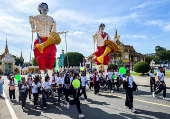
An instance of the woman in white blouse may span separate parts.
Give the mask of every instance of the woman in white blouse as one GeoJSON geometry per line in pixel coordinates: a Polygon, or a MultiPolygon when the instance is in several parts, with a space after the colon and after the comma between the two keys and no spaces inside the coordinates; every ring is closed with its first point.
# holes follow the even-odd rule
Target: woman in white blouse
{"type": "Polygon", "coordinates": [[[134,91],[133,86],[134,82],[133,84],[134,81],[133,78],[130,74],[130,72],[128,69],[126,72],[127,77],[126,75],[126,79],[125,77],[124,80],[127,84],[127,87],[125,88],[126,90],[126,97],[125,104],[125,108],[128,108],[132,111],[130,112],[135,112],[136,111],[134,107],[133,109],[133,89],[134,91]]]}
{"type": "Polygon", "coordinates": [[[36,76],[32,84],[31,91],[33,93],[34,101],[34,108],[38,107],[37,106],[38,98],[38,93],[39,95],[38,89],[41,85],[39,78],[39,76],[36,76]]]}
{"type": "Polygon", "coordinates": [[[155,91],[156,90],[156,86],[155,79],[154,69],[151,69],[150,76],[150,88],[151,92],[155,91]],[[153,84],[154,86],[154,91],[153,88],[153,84]]]}
{"type": "Polygon", "coordinates": [[[13,74],[10,78],[10,80],[8,84],[9,86],[9,90],[10,100],[12,100],[12,97],[14,101],[15,99],[15,87],[16,83],[14,77],[14,76],[13,74]]]}
{"type": "Polygon", "coordinates": [[[80,93],[80,97],[83,93],[84,95],[85,100],[87,100],[86,90],[86,86],[87,78],[85,75],[85,72],[82,72],[81,80],[81,84],[82,92],[80,93]]]}

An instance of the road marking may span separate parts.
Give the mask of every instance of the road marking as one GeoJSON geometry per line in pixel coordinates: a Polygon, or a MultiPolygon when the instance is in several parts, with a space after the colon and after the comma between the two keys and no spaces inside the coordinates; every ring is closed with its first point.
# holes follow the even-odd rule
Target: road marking
{"type": "Polygon", "coordinates": [[[7,96],[6,96],[4,91],[3,90],[3,94],[8,108],[12,117],[12,119],[18,119],[11,105],[10,104],[8,98],[7,100],[7,96]]]}
{"type": "MultiPolygon", "coordinates": [[[[133,100],[146,103],[151,104],[162,106],[166,107],[170,107],[170,105],[166,105],[158,103],[150,102],[142,100],[137,99],[133,99],[133,100]]],[[[109,95],[122,98],[126,98],[127,97],[115,95],[106,93],[101,93],[100,91],[100,94],[109,95]]],[[[90,91],[93,92],[95,91],[90,91]]]]}

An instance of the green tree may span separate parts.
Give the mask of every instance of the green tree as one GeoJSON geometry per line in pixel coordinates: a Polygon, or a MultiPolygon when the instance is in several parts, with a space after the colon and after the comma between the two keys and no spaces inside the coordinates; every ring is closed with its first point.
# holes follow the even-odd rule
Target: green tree
{"type": "Polygon", "coordinates": [[[80,65],[80,61],[81,63],[84,57],[83,54],[82,54],[78,52],[69,52],[65,54],[64,62],[64,66],[68,66],[67,61],[67,55],[68,53],[69,66],[79,66],[80,65]]]}
{"type": "Polygon", "coordinates": [[[35,56],[32,61],[32,66],[38,66],[37,61],[36,63],[35,56]]]}
{"type": "Polygon", "coordinates": [[[159,64],[159,60],[160,61],[158,57],[159,56],[146,56],[145,59],[145,63],[146,61],[149,65],[151,61],[154,60],[156,64],[159,64]]]}
{"type": "Polygon", "coordinates": [[[156,54],[157,57],[158,55],[159,60],[167,60],[166,57],[166,52],[167,52],[165,48],[158,46],[156,46],[155,48],[156,54]]]}
{"type": "Polygon", "coordinates": [[[143,73],[144,76],[144,72],[145,73],[149,72],[150,68],[150,65],[146,62],[138,62],[133,66],[133,70],[138,73],[143,73]]]}
{"type": "Polygon", "coordinates": [[[19,73],[19,71],[17,67],[15,70],[16,73],[19,73]]]}
{"type": "Polygon", "coordinates": [[[32,66],[32,63],[28,62],[23,63],[27,66],[32,66]]]}
{"type": "Polygon", "coordinates": [[[109,64],[108,66],[108,70],[113,69],[114,70],[118,69],[118,66],[115,64],[109,64]]]}
{"type": "Polygon", "coordinates": [[[14,58],[15,60],[15,65],[19,66],[19,63],[22,67],[23,66],[23,62],[20,58],[16,57],[14,58]]]}

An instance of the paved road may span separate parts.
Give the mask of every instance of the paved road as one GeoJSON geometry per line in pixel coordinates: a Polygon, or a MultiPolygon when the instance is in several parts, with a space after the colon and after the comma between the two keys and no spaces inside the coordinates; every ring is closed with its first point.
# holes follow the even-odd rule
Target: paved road
{"type": "MultiPolygon", "coordinates": [[[[81,108],[86,119],[113,119],[111,118],[120,119],[125,119],[129,118],[138,119],[169,119],[170,117],[170,101],[166,101],[162,100],[162,93],[157,96],[159,97],[155,98],[152,98],[151,94],[148,87],[145,87],[139,86],[139,90],[138,92],[134,92],[134,106],[137,110],[136,114],[132,113],[127,109],[124,108],[125,96],[125,95],[124,91],[111,93],[110,92],[105,90],[101,90],[100,95],[94,95],[93,91],[91,91],[87,90],[87,94],[88,98],[87,103],[84,99],[82,95],[81,100],[81,108]]],[[[48,109],[43,111],[42,102],[39,102],[39,106],[38,109],[34,109],[32,100],[30,102],[27,98],[26,109],[24,112],[21,108],[21,103],[18,102],[18,87],[16,87],[16,93],[17,101],[11,102],[9,99],[9,95],[7,83],[8,80],[4,77],[2,78],[5,79],[4,90],[5,94],[8,98],[0,98],[0,119],[57,119],[77,119],[78,117],[78,113],[75,105],[71,106],[69,110],[66,107],[66,103],[63,99],[61,106],[57,106],[57,97],[48,99],[48,109]],[[10,110],[14,110],[14,115],[13,113],[12,117],[6,103],[9,101],[9,105],[11,106],[10,110]],[[16,118],[14,118],[15,116],[16,114],[16,118]]],[[[168,88],[167,93],[167,97],[169,97],[170,99],[170,91],[168,88]]]]}

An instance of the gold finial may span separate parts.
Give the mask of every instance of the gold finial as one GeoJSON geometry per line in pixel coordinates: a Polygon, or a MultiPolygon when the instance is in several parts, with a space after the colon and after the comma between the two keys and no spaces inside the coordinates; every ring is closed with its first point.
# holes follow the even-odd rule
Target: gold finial
{"type": "Polygon", "coordinates": [[[114,41],[117,37],[117,33],[116,24],[115,26],[115,32],[114,41]]]}

